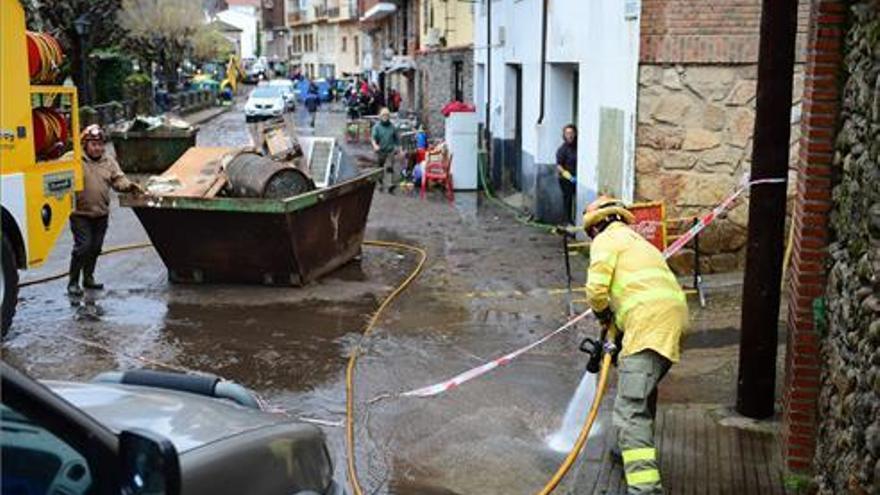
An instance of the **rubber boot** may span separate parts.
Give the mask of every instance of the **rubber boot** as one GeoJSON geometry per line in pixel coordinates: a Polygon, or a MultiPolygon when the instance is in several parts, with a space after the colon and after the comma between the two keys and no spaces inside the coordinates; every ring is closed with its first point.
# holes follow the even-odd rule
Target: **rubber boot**
{"type": "Polygon", "coordinates": [[[83,290],[79,284],[80,274],[82,270],[82,259],[75,255],[71,257],[69,276],[69,282],[67,288],[68,295],[74,297],[79,297],[83,295],[83,290]]]}
{"type": "Polygon", "coordinates": [[[94,272],[97,260],[97,256],[90,256],[83,266],[83,286],[85,289],[96,290],[104,290],[104,285],[95,281],[94,278],[94,272]]]}

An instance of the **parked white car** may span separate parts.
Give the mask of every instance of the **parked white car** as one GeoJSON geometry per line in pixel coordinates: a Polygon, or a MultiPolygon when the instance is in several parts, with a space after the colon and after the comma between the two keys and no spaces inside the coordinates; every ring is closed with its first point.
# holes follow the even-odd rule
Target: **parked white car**
{"type": "Polygon", "coordinates": [[[285,79],[273,79],[267,84],[271,87],[276,87],[280,88],[288,110],[293,112],[295,109],[296,94],[295,91],[294,84],[291,80],[285,79]]]}
{"type": "Polygon", "coordinates": [[[251,93],[245,105],[245,114],[247,123],[282,116],[286,107],[286,103],[283,94],[282,89],[274,86],[265,85],[256,87],[251,93]]]}
{"type": "Polygon", "coordinates": [[[247,67],[245,69],[245,77],[244,79],[246,83],[256,83],[266,76],[266,66],[264,62],[257,60],[258,61],[249,62],[247,67]]]}

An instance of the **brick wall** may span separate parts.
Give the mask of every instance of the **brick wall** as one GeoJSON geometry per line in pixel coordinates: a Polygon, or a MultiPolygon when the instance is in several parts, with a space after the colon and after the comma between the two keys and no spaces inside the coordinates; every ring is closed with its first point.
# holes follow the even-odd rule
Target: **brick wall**
{"type": "MultiPolygon", "coordinates": [[[[690,0],[643,0],[642,5],[640,58],[642,62],[657,63],[753,63],[757,61],[761,6],[761,0],[694,1],[690,0]]],[[[803,0],[799,3],[798,48],[796,53],[800,54],[806,34],[810,1],[803,0]]]]}
{"type": "Polygon", "coordinates": [[[797,193],[793,217],[795,227],[788,295],[789,315],[786,360],[786,374],[783,398],[782,442],[784,459],[788,469],[794,471],[809,471],[815,448],[816,426],[816,406],[820,383],[819,336],[813,322],[813,301],[824,294],[826,283],[826,262],[829,214],[832,204],[832,167],[834,143],[839,111],[841,62],[842,58],[842,27],[846,19],[846,3],[839,0],[813,0],[812,6],[806,65],[797,180],[797,193]]]}

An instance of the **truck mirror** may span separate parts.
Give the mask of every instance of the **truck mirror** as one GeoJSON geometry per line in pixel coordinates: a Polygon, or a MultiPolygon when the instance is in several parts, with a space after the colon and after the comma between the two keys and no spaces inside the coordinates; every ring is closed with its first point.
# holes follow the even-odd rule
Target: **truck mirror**
{"type": "Polygon", "coordinates": [[[125,495],[178,495],[180,491],[181,478],[179,460],[175,447],[169,440],[157,434],[141,429],[124,430],[119,436],[120,482],[121,488],[120,492],[125,495]]]}

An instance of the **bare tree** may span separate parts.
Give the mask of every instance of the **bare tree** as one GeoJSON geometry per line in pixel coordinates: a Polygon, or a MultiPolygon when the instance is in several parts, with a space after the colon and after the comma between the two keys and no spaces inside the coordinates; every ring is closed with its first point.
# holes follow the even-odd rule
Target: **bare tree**
{"type": "Polygon", "coordinates": [[[127,31],[125,46],[140,59],[146,68],[153,62],[157,63],[162,79],[174,89],[177,83],[177,70],[191,49],[192,38],[205,23],[204,15],[201,9],[201,3],[188,0],[122,0],[122,10],[119,16],[121,27],[127,31]]]}
{"type": "Polygon", "coordinates": [[[194,60],[201,61],[209,61],[226,60],[230,55],[235,53],[235,45],[228,39],[214,26],[210,25],[206,25],[199,28],[193,37],[192,42],[192,55],[194,60]]]}

